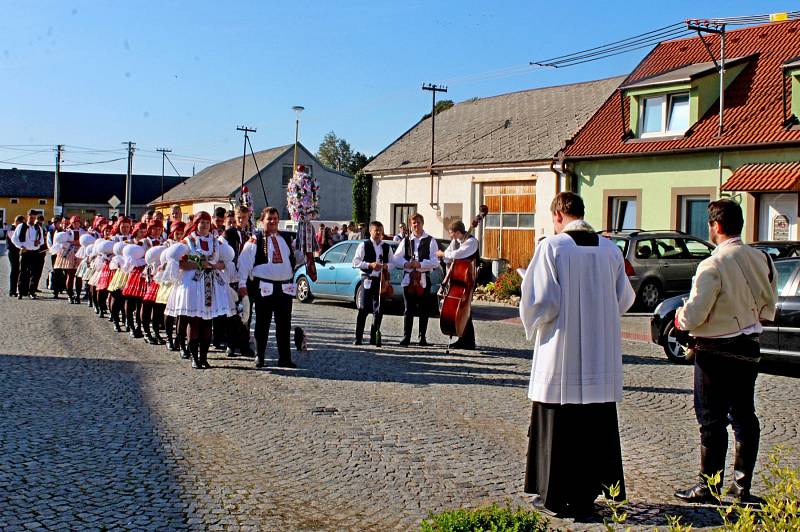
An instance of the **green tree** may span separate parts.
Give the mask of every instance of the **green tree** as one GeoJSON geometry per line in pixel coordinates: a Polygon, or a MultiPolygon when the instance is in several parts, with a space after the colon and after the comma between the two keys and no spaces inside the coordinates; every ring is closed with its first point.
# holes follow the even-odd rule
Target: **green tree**
{"type": "Polygon", "coordinates": [[[325,165],[338,171],[348,171],[352,165],[353,153],[349,144],[345,139],[337,137],[335,132],[331,131],[325,135],[316,155],[319,160],[325,165]]]}
{"type": "MultiPolygon", "coordinates": [[[[437,115],[446,110],[454,106],[454,102],[451,100],[441,100],[435,103],[434,111],[437,115]]],[[[430,113],[426,113],[422,118],[423,121],[428,118],[432,115],[430,113]]]]}
{"type": "Polygon", "coordinates": [[[353,179],[352,191],[353,205],[352,209],[353,221],[356,223],[369,223],[370,219],[371,188],[372,184],[372,175],[363,173],[360,169],[355,175],[353,179]]]}
{"type": "Polygon", "coordinates": [[[364,168],[374,157],[369,157],[359,151],[355,152],[351,158],[350,164],[347,170],[348,173],[355,176],[358,172],[364,168]]]}

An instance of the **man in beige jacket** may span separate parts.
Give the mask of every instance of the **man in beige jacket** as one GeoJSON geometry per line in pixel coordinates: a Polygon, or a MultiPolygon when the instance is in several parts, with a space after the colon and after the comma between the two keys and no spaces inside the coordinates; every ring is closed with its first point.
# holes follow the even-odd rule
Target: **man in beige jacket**
{"type": "Polygon", "coordinates": [[[698,266],[689,299],[675,315],[676,328],[689,332],[695,339],[694,405],[701,436],[701,458],[700,481],[690,488],[675,492],[676,497],[689,502],[715,502],[705,477],[724,471],[728,440],[727,425],[732,424],[736,440],[733,483],[729,492],[743,502],[752,502],[757,499],[751,495],[750,490],[759,444],[760,428],[754,407],[754,390],[760,356],[759,336],[762,331],[761,321],[774,320],[776,300],[776,281],[772,262],[766,254],[743,243],[740,236],[743,225],[742,211],[738,204],[727,198],[710,203],[708,208],[710,240],[717,245],[713,253],[698,266]]]}

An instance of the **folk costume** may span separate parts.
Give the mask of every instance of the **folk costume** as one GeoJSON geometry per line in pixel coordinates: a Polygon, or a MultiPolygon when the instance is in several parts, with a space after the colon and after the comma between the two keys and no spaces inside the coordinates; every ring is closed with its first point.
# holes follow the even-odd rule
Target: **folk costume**
{"type": "MultiPolygon", "coordinates": [[[[166,337],[166,345],[168,350],[173,351],[179,350],[185,341],[177,341],[174,333],[177,317],[171,312],[167,312],[167,305],[169,300],[169,296],[175,281],[175,275],[167,275],[167,263],[169,254],[167,249],[160,255],[160,265],[155,278],[159,285],[158,293],[156,296],[156,303],[164,306],[164,326],[166,337]]],[[[165,248],[169,248],[181,242],[176,242],[176,234],[178,233],[182,236],[185,229],[185,222],[176,222],[173,224],[169,224],[171,230],[164,244],[165,248]]],[[[187,252],[183,251],[177,258],[178,261],[187,252]]],[[[188,356],[188,347],[186,352],[188,356]]]]}
{"type": "Polygon", "coordinates": [[[622,363],[620,317],[634,302],[635,294],[626,275],[623,258],[612,242],[597,235],[587,222],[576,220],[566,225],[562,233],[545,239],[539,244],[523,278],[520,314],[528,340],[535,342],[528,397],[533,401],[524,491],[539,495],[545,507],[558,513],[579,513],[590,510],[598,493],[618,482],[620,486],[620,498],[625,499],[625,491],[616,404],[622,400],[622,363]]]}
{"type": "Polygon", "coordinates": [[[132,338],[142,338],[141,322],[138,321],[139,315],[139,309],[147,287],[147,281],[143,274],[145,265],[145,251],[144,247],[138,244],[128,244],[123,249],[123,255],[125,258],[124,268],[127,274],[127,280],[125,286],[122,290],[122,294],[125,298],[125,307],[127,329],[132,338]]]}
{"type": "MultiPolygon", "coordinates": [[[[472,261],[477,266],[480,252],[477,238],[467,232],[462,240],[457,239],[453,239],[447,249],[445,250],[443,260],[446,264],[450,264],[455,260],[459,259],[472,261]]],[[[452,348],[459,349],[475,349],[475,336],[472,315],[470,314],[461,337],[449,346],[452,348]]]]}
{"type": "Polygon", "coordinates": [[[39,250],[45,241],[45,236],[43,228],[38,223],[22,223],[16,227],[12,236],[12,242],[19,251],[20,262],[17,292],[18,298],[21,299],[27,295],[34,299],[38,287],[37,285],[36,270],[39,250]]]}
{"type": "Polygon", "coordinates": [[[156,279],[158,272],[161,267],[160,256],[166,248],[162,245],[157,245],[149,248],[146,252],[145,256],[146,266],[144,271],[147,282],[147,289],[143,298],[140,313],[143,330],[146,342],[152,345],[161,345],[166,343],[161,337],[159,332],[163,327],[163,321],[164,317],[163,313],[165,305],[156,302],[157,297],[160,287],[156,279]]]}
{"type": "MultiPolygon", "coordinates": [[[[162,287],[168,287],[166,294],[167,300],[165,310],[165,327],[168,337],[173,329],[175,330],[174,344],[171,350],[180,350],[182,359],[192,358],[189,350],[187,333],[189,317],[180,315],[175,307],[176,301],[172,294],[183,273],[179,264],[189,255],[189,249],[187,245],[179,241],[175,241],[170,244],[162,254],[162,258],[164,262],[163,268],[159,275],[158,281],[162,287]]],[[[161,290],[157,298],[162,297],[161,290]]]]}
{"type": "Polygon", "coordinates": [[[95,310],[96,314],[101,318],[105,318],[108,309],[107,304],[107,290],[111,277],[110,263],[114,256],[113,250],[114,242],[104,239],[95,244],[95,249],[98,251],[96,280],[94,286],[94,293],[96,305],[95,310]]]}
{"type": "Polygon", "coordinates": [[[427,326],[431,307],[434,304],[431,297],[431,281],[430,272],[439,266],[439,262],[436,256],[438,249],[438,243],[433,237],[423,231],[421,235],[417,236],[412,233],[399,243],[392,259],[392,263],[396,268],[405,269],[402,282],[404,305],[404,327],[403,338],[400,343],[401,346],[409,346],[411,337],[414,317],[417,316],[419,321],[419,346],[428,346],[426,339],[427,326]],[[422,295],[418,295],[414,290],[409,289],[411,270],[404,267],[405,263],[413,261],[420,262],[420,267],[416,271],[422,273],[420,283],[423,288],[422,295]]]}
{"type": "MultiPolygon", "coordinates": [[[[74,223],[80,223],[80,218],[74,215],[70,220],[70,228],[64,231],[56,232],[53,237],[53,245],[50,250],[51,253],[55,258],[53,265],[54,271],[58,270],[62,277],[65,290],[71,303],[74,303],[76,298],[75,294],[76,276],[77,269],[80,264],[81,258],[77,256],[80,249],[80,237],[87,233],[81,228],[74,229],[74,223]]],[[[81,287],[79,285],[78,293],[81,287]]]]}
{"type": "Polygon", "coordinates": [[[256,317],[255,334],[256,344],[257,368],[263,367],[271,321],[274,315],[276,329],[275,334],[278,351],[278,366],[283,367],[296,367],[291,359],[290,344],[290,337],[292,305],[296,290],[293,279],[295,259],[290,241],[281,234],[266,234],[262,232],[251,238],[244,247],[239,257],[239,286],[247,286],[248,279],[252,279],[254,289],[250,293],[250,297],[254,302],[256,317]]]}
{"type": "Polygon", "coordinates": [[[389,244],[382,241],[376,241],[370,238],[359,244],[353,260],[353,267],[361,270],[361,298],[358,305],[354,345],[362,344],[367,315],[372,313],[373,319],[370,331],[369,342],[372,346],[376,344],[376,334],[380,327],[383,315],[380,299],[381,269],[373,270],[369,265],[376,262],[382,265],[388,265],[392,256],[389,244]]]}
{"type": "Polygon", "coordinates": [[[6,241],[7,257],[9,261],[10,268],[9,285],[9,296],[16,297],[17,295],[20,266],[20,249],[12,242],[12,237],[18,226],[12,226],[5,236],[6,241]]]}
{"type": "Polygon", "coordinates": [[[87,232],[79,237],[79,242],[80,246],[76,254],[76,258],[80,259],[75,276],[75,295],[72,303],[76,304],[80,304],[84,286],[84,278],[87,282],[90,276],[89,272],[94,243],[96,242],[96,237],[87,232]]]}
{"type": "Polygon", "coordinates": [[[232,227],[225,230],[223,237],[234,253],[225,271],[229,274],[229,284],[233,292],[237,308],[237,316],[214,318],[214,334],[220,333],[220,341],[224,340],[226,344],[226,355],[230,357],[237,357],[237,349],[243,356],[254,357],[255,353],[250,346],[250,330],[248,325],[242,321],[240,310],[241,298],[238,293],[239,282],[238,263],[242,248],[248,239],[244,231],[236,227],[232,227]]]}
{"type": "Polygon", "coordinates": [[[123,254],[124,247],[127,245],[124,241],[117,241],[113,243],[113,251],[114,255],[109,264],[110,277],[108,286],[106,288],[109,296],[110,319],[116,332],[121,332],[120,318],[124,309],[124,296],[122,296],[122,288],[124,288],[123,276],[125,276],[123,267],[125,262],[123,254]]]}

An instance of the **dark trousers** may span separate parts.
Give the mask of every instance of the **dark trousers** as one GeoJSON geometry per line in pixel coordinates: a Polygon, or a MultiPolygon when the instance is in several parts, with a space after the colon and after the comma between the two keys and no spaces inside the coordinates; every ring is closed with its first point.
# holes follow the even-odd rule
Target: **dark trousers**
{"type": "Polygon", "coordinates": [[[760,427],[754,405],[754,389],[757,376],[760,347],[758,337],[742,335],[731,339],[697,339],[694,380],[694,403],[697,420],[700,426],[701,444],[708,449],[719,449],[723,457],[727,449],[727,426],[731,423],[737,442],[757,449],[760,437],[760,427]]]}
{"type": "Polygon", "coordinates": [[[38,257],[36,257],[37,253],[33,251],[20,252],[18,287],[18,294],[24,296],[35,293],[36,284],[34,284],[35,280],[35,270],[38,257]]]}
{"type": "Polygon", "coordinates": [[[430,292],[430,282],[428,282],[422,295],[418,296],[405,287],[403,292],[404,304],[404,339],[410,340],[413,326],[413,320],[415,316],[419,318],[419,338],[423,339],[426,335],[429,316],[429,309],[433,303],[430,292]]]}
{"type": "Polygon", "coordinates": [[[256,316],[255,337],[257,348],[257,355],[264,356],[267,346],[270,326],[274,315],[276,330],[275,334],[278,351],[279,363],[291,362],[290,341],[291,317],[293,297],[282,292],[280,284],[276,283],[273,288],[273,293],[269,296],[263,297],[258,289],[252,292],[256,316]]]}
{"type": "MultiPolygon", "coordinates": [[[[368,314],[373,314],[373,318],[372,331],[377,331],[380,327],[383,315],[380,299],[380,283],[378,279],[373,279],[370,288],[366,288],[362,290],[357,317],[355,336],[357,340],[362,340],[363,334],[368,314]]],[[[372,333],[369,341],[374,341],[372,333]]]]}
{"type": "Polygon", "coordinates": [[[9,248],[7,255],[10,265],[9,290],[9,294],[16,294],[18,289],[18,283],[20,272],[20,255],[18,250],[13,251],[9,248]]]}
{"type": "Polygon", "coordinates": [[[462,344],[470,346],[475,346],[475,334],[473,322],[471,313],[466,324],[462,335],[459,340],[462,344]]]}
{"type": "Polygon", "coordinates": [[[46,255],[46,251],[38,251],[33,253],[34,257],[34,262],[31,282],[31,286],[30,293],[38,292],[38,289],[45,263],[46,255]]]}

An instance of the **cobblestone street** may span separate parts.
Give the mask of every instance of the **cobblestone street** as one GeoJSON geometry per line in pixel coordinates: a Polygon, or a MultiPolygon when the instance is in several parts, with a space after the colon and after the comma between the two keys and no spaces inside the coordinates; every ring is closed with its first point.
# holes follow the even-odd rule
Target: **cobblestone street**
{"type": "MultiPolygon", "coordinates": [[[[309,333],[310,353],[294,354],[298,370],[277,369],[271,344],[266,370],[254,370],[252,360],[210,353],[211,370],[195,371],[176,354],[117,333],[87,307],[51,300],[47,291],[38,302],[7,297],[8,263],[3,256],[0,355],[0,529],[411,530],[432,511],[493,503],[531,504],[522,490],[530,404],[526,396],[531,354],[519,324],[498,318],[496,309],[483,306],[475,323],[480,351],[445,353],[437,321],[431,320],[429,340],[439,345],[421,350],[397,348],[402,317],[393,314],[384,320],[384,348],[350,346],[355,310],[334,303],[295,304],[294,322],[309,333]]],[[[683,521],[701,527],[718,522],[715,508],[680,505],[671,492],[694,481],[698,462],[698,434],[692,406],[692,368],[669,364],[659,348],[643,343],[624,341],[625,400],[619,411],[630,510],[629,524],[638,529],[665,525],[666,514],[683,515],[683,521]]],[[[762,425],[762,449],[757,473],[762,471],[769,450],[778,443],[789,447],[798,466],[800,388],[795,377],[761,374],[757,386],[757,406],[762,425]]],[[[593,523],[551,521],[564,529],[597,529],[603,516],[593,523]]]]}

